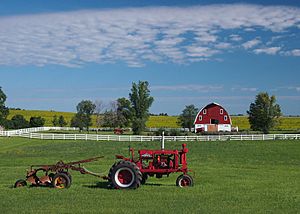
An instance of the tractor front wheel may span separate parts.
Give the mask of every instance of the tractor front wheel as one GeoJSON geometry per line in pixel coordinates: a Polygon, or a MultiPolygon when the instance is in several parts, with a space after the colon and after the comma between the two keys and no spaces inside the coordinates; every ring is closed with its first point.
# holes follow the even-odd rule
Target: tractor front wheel
{"type": "Polygon", "coordinates": [[[142,174],[136,164],[129,161],[121,161],[111,167],[109,175],[110,186],[113,188],[120,189],[134,189],[138,188],[141,184],[142,178],[142,174]]]}
{"type": "Polygon", "coordinates": [[[58,173],[54,175],[52,182],[52,186],[55,188],[61,189],[65,188],[69,188],[71,184],[70,179],[68,175],[64,173],[58,173]]]}
{"type": "Polygon", "coordinates": [[[27,182],[25,180],[21,179],[19,180],[17,180],[14,185],[14,188],[22,187],[27,186],[27,182]]]}
{"type": "Polygon", "coordinates": [[[176,182],[176,186],[178,186],[182,188],[186,187],[190,187],[193,186],[194,182],[193,183],[193,178],[189,175],[187,174],[183,175],[185,174],[181,175],[177,178],[176,182]]]}

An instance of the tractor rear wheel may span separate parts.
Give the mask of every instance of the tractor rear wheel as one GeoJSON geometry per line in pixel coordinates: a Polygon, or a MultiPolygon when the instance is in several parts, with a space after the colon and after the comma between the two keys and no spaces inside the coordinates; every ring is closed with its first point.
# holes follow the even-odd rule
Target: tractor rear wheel
{"type": "Polygon", "coordinates": [[[121,161],[115,164],[114,164],[110,170],[109,175],[110,186],[113,188],[120,189],[134,189],[138,188],[141,184],[142,178],[142,174],[136,164],[129,161],[121,161]]]}
{"type": "Polygon", "coordinates": [[[190,187],[193,186],[194,182],[193,183],[193,179],[190,175],[186,174],[182,174],[184,175],[180,175],[177,179],[176,182],[176,186],[178,186],[182,188],[186,187],[190,187]]]}
{"type": "Polygon", "coordinates": [[[27,186],[27,182],[25,180],[21,179],[19,180],[17,180],[14,185],[14,188],[22,187],[27,186]]]}
{"type": "Polygon", "coordinates": [[[55,188],[63,189],[64,188],[69,188],[71,184],[70,179],[68,175],[64,173],[58,173],[54,175],[52,182],[52,186],[55,188]]]}

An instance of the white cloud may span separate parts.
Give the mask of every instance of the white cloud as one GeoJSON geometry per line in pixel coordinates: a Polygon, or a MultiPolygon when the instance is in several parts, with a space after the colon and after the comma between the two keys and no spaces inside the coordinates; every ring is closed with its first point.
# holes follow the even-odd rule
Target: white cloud
{"type": "Polygon", "coordinates": [[[284,91],[289,90],[293,91],[300,92],[300,86],[281,86],[283,87],[278,87],[271,90],[274,91],[284,91]]]}
{"type": "Polygon", "coordinates": [[[248,92],[255,92],[259,89],[255,88],[241,88],[241,91],[248,92]]]}
{"type": "Polygon", "coordinates": [[[300,96],[278,96],[278,99],[285,100],[300,101],[300,96]]]}
{"type": "MultiPolygon", "coordinates": [[[[244,35],[259,30],[270,31],[273,37],[279,32],[288,34],[289,28],[300,28],[300,9],[295,7],[250,5],[244,4],[199,6],[183,8],[169,7],[133,8],[83,11],[6,17],[0,17],[0,65],[30,65],[43,66],[49,64],[56,64],[66,66],[81,66],[87,63],[110,63],[123,62],[133,67],[140,67],[149,61],[159,63],[167,62],[178,63],[188,63],[215,59],[216,55],[226,51],[231,51],[235,49],[237,44],[245,40],[244,35]],[[244,33],[232,34],[233,29],[244,33]]],[[[280,48],[273,44],[273,48],[258,47],[253,53],[277,54],[280,48]]],[[[257,41],[247,42],[240,46],[247,49],[259,45],[257,41]]],[[[299,55],[299,51],[295,50],[286,55],[299,55]]]]}
{"type": "Polygon", "coordinates": [[[188,47],[187,48],[187,56],[194,57],[209,57],[215,54],[219,53],[219,51],[218,50],[214,50],[207,47],[203,47],[197,46],[199,47],[194,46],[190,46],[188,47]]]}
{"type": "Polygon", "coordinates": [[[290,86],[286,88],[289,90],[294,90],[298,92],[300,92],[300,86],[290,86]]]}
{"type": "Polygon", "coordinates": [[[232,45],[230,43],[226,42],[221,42],[216,44],[215,43],[215,48],[220,49],[227,49],[231,47],[232,45]]]}
{"type": "Polygon", "coordinates": [[[258,88],[254,87],[245,87],[235,86],[237,87],[232,87],[231,90],[234,91],[249,92],[257,92],[258,90],[258,88]]]}
{"type": "Polygon", "coordinates": [[[151,90],[156,91],[192,91],[205,93],[210,92],[217,92],[222,91],[223,87],[224,86],[216,85],[201,85],[190,84],[186,85],[165,85],[151,86],[151,90]]]}
{"type": "Polygon", "coordinates": [[[229,36],[230,40],[233,41],[238,42],[236,41],[241,41],[242,39],[242,37],[238,35],[234,34],[233,34],[229,36]]]}
{"type": "Polygon", "coordinates": [[[254,50],[254,53],[259,54],[263,54],[261,53],[266,54],[275,55],[280,49],[281,51],[281,47],[268,47],[264,48],[259,48],[254,50]]]}
{"type": "Polygon", "coordinates": [[[293,49],[295,50],[288,51],[285,53],[286,55],[291,56],[300,56],[300,49],[293,49]]]}
{"type": "Polygon", "coordinates": [[[252,48],[262,42],[261,41],[259,38],[254,38],[256,39],[250,40],[248,41],[242,44],[242,45],[245,49],[249,49],[252,48]]]}

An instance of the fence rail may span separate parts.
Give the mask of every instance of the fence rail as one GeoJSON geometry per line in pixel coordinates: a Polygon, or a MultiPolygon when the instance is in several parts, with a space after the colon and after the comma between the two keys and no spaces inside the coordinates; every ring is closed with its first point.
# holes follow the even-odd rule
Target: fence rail
{"type": "MultiPolygon", "coordinates": [[[[78,128],[68,127],[39,127],[35,128],[32,128],[16,130],[8,131],[0,131],[0,136],[17,136],[27,138],[47,140],[84,140],[107,141],[136,141],[141,142],[154,141],[158,141],[163,138],[160,136],[148,136],[126,135],[108,135],[86,134],[65,134],[43,133],[38,133],[38,132],[55,130],[72,131],[78,130],[78,128]]],[[[249,140],[247,141],[256,140],[296,140],[300,139],[300,134],[255,134],[251,135],[217,135],[183,136],[165,136],[165,141],[238,141],[249,140]]]]}

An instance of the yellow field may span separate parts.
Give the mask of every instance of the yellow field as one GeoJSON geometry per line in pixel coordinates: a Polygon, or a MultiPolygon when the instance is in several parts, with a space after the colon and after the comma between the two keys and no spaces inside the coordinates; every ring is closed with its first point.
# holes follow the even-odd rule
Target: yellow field
{"type": "MultiPolygon", "coordinates": [[[[69,112],[42,111],[36,110],[10,110],[10,113],[8,119],[17,114],[21,114],[28,120],[33,116],[39,116],[44,117],[46,121],[45,126],[52,126],[53,115],[57,115],[58,116],[63,115],[68,124],[69,127],[71,119],[75,113],[69,112]]],[[[177,116],[151,116],[145,125],[149,128],[178,128],[181,127],[177,124],[178,118],[177,116]]],[[[300,117],[282,117],[281,122],[276,129],[279,130],[300,130],[300,117]]],[[[246,116],[232,116],[232,122],[233,126],[238,126],[240,130],[249,130],[250,126],[248,120],[246,116]]],[[[96,127],[96,116],[92,116],[93,127],[96,127]]]]}
{"type": "Polygon", "coordinates": [[[247,117],[245,116],[233,116],[231,117],[232,121],[232,126],[240,128],[238,129],[240,130],[248,130],[250,129],[250,125],[247,117]]]}
{"type": "Polygon", "coordinates": [[[169,128],[179,128],[181,127],[177,124],[178,118],[177,116],[150,116],[149,120],[147,121],[146,126],[150,128],[169,128]]]}

